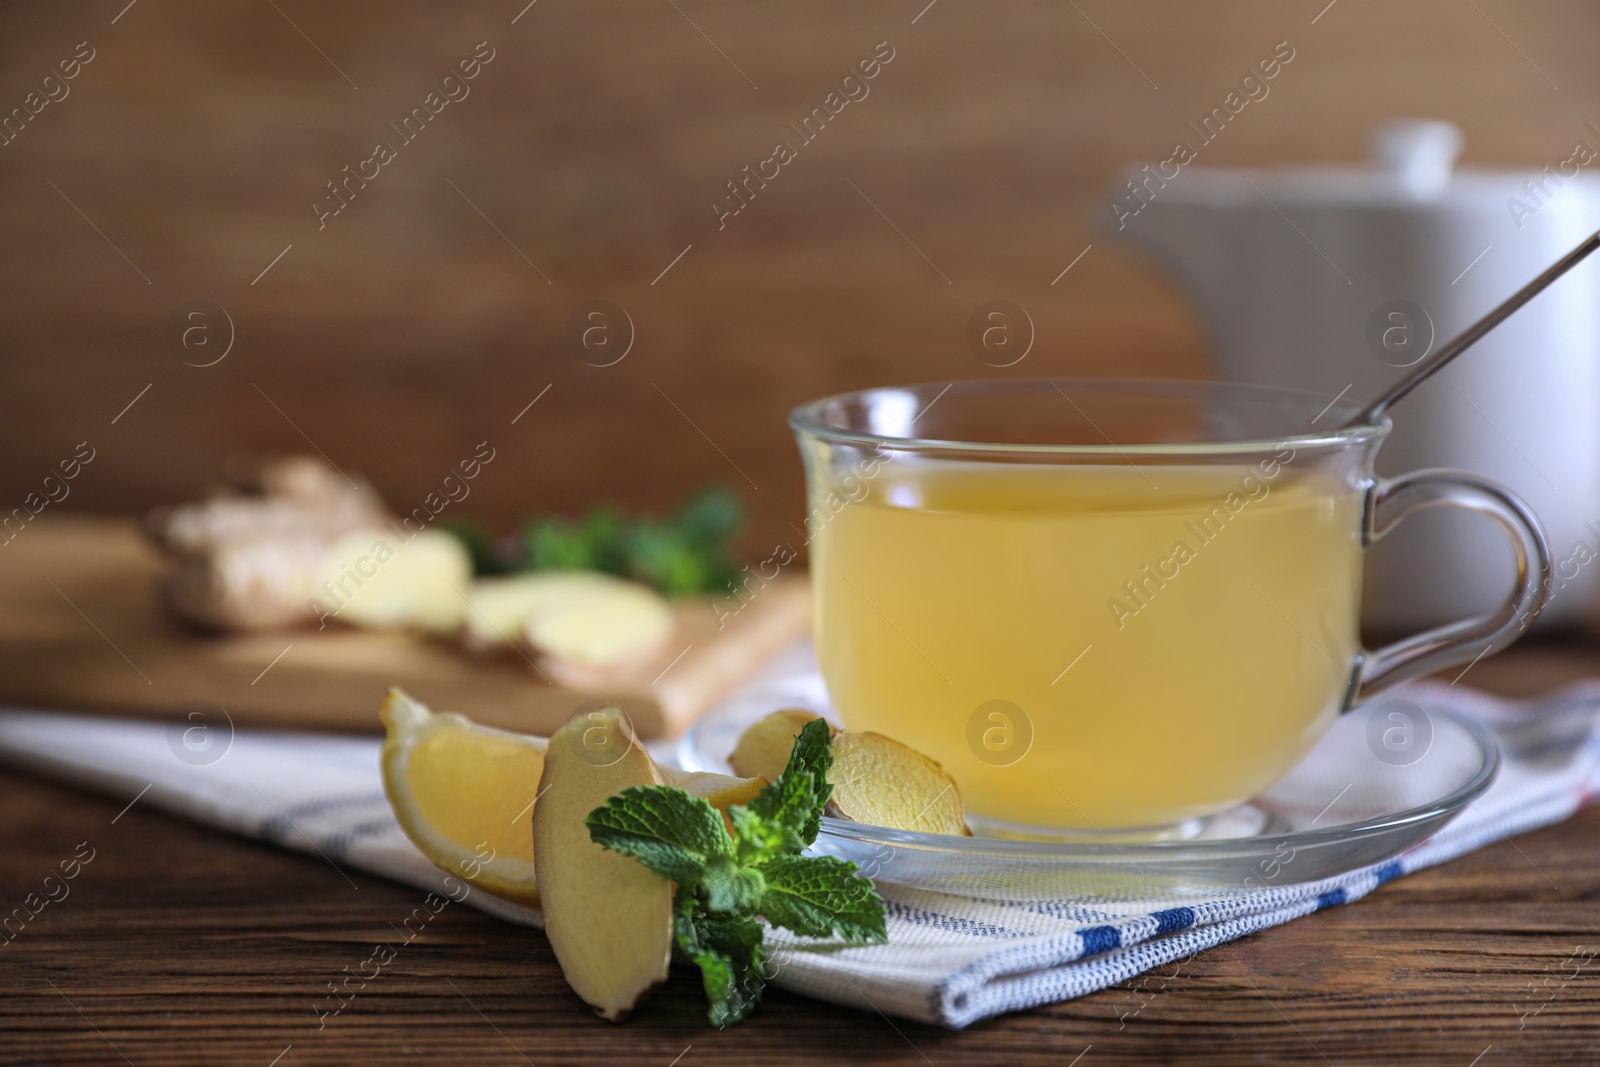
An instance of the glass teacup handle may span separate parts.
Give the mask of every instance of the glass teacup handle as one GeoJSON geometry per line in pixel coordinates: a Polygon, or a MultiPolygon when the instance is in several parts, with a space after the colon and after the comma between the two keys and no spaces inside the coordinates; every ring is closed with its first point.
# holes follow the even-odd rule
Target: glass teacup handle
{"type": "Polygon", "coordinates": [[[1429,468],[1378,482],[1369,494],[1363,533],[1364,548],[1382,538],[1410,514],[1427,508],[1445,506],[1464,508],[1491,517],[1508,537],[1515,554],[1515,585],[1505,600],[1493,613],[1431,629],[1375,650],[1361,652],[1345,702],[1346,710],[1393,686],[1458,664],[1469,663],[1495,646],[1503,647],[1527,629],[1543,608],[1553,571],[1547,541],[1537,518],[1522,500],[1494,481],[1463,471],[1429,468]]]}

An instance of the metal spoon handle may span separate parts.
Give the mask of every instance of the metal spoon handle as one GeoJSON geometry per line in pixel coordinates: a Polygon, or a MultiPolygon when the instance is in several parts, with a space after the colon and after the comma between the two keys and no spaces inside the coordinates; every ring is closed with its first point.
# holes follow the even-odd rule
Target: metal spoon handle
{"type": "Polygon", "coordinates": [[[1544,289],[1600,247],[1600,231],[1597,231],[1558,261],[1415,367],[1412,371],[1346,423],[1347,427],[1375,421],[1394,403],[1402,398],[1497,326],[1544,289]]]}

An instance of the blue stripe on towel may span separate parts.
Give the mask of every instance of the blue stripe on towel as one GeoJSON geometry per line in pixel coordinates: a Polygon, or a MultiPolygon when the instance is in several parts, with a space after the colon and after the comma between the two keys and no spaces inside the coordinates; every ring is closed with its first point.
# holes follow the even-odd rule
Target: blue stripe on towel
{"type": "Polygon", "coordinates": [[[1180,932],[1194,925],[1196,918],[1194,910],[1188,907],[1177,907],[1152,912],[1150,917],[1157,921],[1157,928],[1155,932],[1157,936],[1180,932]]]}
{"type": "Polygon", "coordinates": [[[1024,932],[1008,928],[992,922],[978,921],[956,916],[937,913],[911,907],[899,902],[891,900],[887,902],[888,917],[902,920],[917,926],[940,929],[982,938],[1008,939],[1031,936],[1024,932]]]}
{"type": "Polygon", "coordinates": [[[1099,954],[1121,947],[1122,941],[1120,930],[1113,926],[1098,926],[1080,931],[1080,938],[1082,942],[1084,956],[1099,954]]]}

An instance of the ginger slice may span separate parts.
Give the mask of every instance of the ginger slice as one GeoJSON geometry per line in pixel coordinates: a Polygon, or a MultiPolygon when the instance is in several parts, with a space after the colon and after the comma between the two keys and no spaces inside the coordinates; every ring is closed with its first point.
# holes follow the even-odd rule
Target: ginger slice
{"type": "Polygon", "coordinates": [[[774,782],[788,763],[796,738],[807,722],[819,717],[816,713],[799,709],[782,709],[766,716],[746,729],[729,758],[729,763],[736,774],[748,777],[759,776],[774,782]]]}
{"type": "Polygon", "coordinates": [[[620,1022],[651,989],[666,978],[671,957],[674,885],[632,858],[593,843],[584,819],[590,812],[627,787],[667,784],[666,778],[628,728],[619,709],[608,707],[578,714],[549,740],[532,821],[535,873],[548,938],[572,990],[606,1019],[620,1022]]]}
{"type": "Polygon", "coordinates": [[[612,671],[645,661],[658,652],[677,626],[671,605],[658,593],[643,584],[595,571],[551,571],[475,581],[462,616],[462,638],[467,647],[482,652],[523,644],[540,658],[540,668],[560,683],[576,688],[603,686],[612,671]]]}
{"type": "Polygon", "coordinates": [[[472,577],[472,558],[460,540],[447,532],[427,529],[403,541],[391,531],[362,530],[348,533],[332,545],[326,572],[314,598],[329,614],[350,625],[379,629],[414,627],[430,633],[452,633],[460,624],[465,606],[464,595],[472,577]]]}
{"type": "Polygon", "coordinates": [[[511,647],[523,638],[524,625],[529,616],[557,601],[579,596],[598,587],[609,587],[623,581],[611,575],[590,571],[546,571],[534,573],[482,578],[473,582],[468,593],[468,604],[462,615],[462,639],[469,648],[480,651],[511,647]]]}
{"type": "Polygon", "coordinates": [[[748,804],[770,781],[762,776],[736,777],[709,772],[689,772],[658,764],[659,769],[666,778],[668,783],[684,790],[692,796],[702,798],[719,811],[731,806],[748,804]]]}
{"type": "Polygon", "coordinates": [[[956,783],[938,762],[891,738],[872,732],[844,732],[835,735],[832,746],[834,764],[830,777],[835,788],[826,813],[851,821],[926,833],[971,836],[964,817],[964,806],[956,783]]]}
{"type": "Polygon", "coordinates": [[[555,600],[528,615],[523,624],[523,634],[531,648],[553,660],[579,667],[602,668],[638,661],[659,650],[674,630],[675,620],[671,607],[662,596],[643,584],[621,581],[613,585],[599,585],[573,596],[555,600]]]}
{"type": "MultiPolygon", "coordinates": [[[[909,747],[882,734],[834,730],[832,743],[833,767],[829,777],[834,789],[825,814],[851,821],[920,832],[970,836],[958,786],[940,764],[909,747]]],[[[770,714],[747,729],[728,760],[736,774],[776,779],[787,763],[797,734],[817,714],[800,709],[785,709],[770,714]]]]}

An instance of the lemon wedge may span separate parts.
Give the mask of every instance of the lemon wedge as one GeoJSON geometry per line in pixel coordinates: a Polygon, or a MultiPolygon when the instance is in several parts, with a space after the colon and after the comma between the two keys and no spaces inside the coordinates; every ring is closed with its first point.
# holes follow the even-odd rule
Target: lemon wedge
{"type": "MultiPolygon", "coordinates": [[[[387,731],[381,757],[385,791],[399,823],[416,847],[434,864],[491,894],[536,908],[540,903],[535,878],[532,816],[545,764],[548,739],[482,726],[457,713],[436,713],[396,687],[388,692],[379,712],[387,731]]],[[[764,777],[737,778],[708,772],[688,772],[664,765],[656,767],[663,781],[705,800],[718,810],[749,802],[768,783],[764,777]]]]}
{"type": "Polygon", "coordinates": [[[437,866],[494,895],[533,907],[539,904],[534,872],[531,816],[545,759],[546,739],[481,726],[456,713],[435,713],[397,688],[390,690],[379,712],[388,732],[381,752],[384,788],[400,825],[419,850],[437,866]]]}

